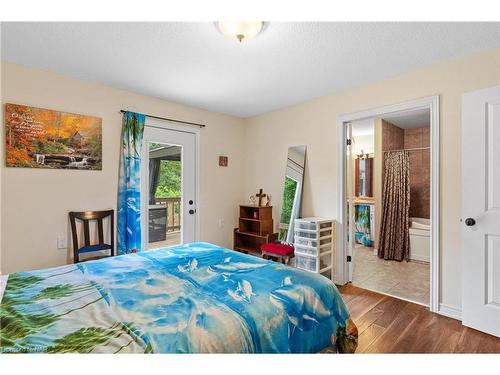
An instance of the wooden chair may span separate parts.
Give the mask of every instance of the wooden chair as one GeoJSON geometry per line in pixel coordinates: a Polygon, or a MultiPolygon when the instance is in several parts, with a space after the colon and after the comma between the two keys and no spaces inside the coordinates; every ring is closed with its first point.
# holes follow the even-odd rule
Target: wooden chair
{"type": "Polygon", "coordinates": [[[104,211],[69,212],[70,221],[72,233],[74,257],[74,263],[77,263],[81,261],[93,260],[115,255],[114,242],[114,210],[108,210],[104,211]],[[89,223],[94,220],[97,221],[98,237],[98,243],[93,245],[90,242],[90,227],[89,223]],[[110,218],[110,244],[106,244],[104,241],[103,220],[109,216],[110,218]],[[84,238],[84,247],[79,247],[78,235],[76,227],[76,221],[79,220],[83,222],[84,238]],[[102,255],[86,258],[80,261],[80,254],[104,251],[102,250],[109,250],[110,255],[102,255]]]}

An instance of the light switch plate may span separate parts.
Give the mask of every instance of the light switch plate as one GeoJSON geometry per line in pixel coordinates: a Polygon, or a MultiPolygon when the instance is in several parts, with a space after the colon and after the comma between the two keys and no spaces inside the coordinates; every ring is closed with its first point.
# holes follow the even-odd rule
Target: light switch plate
{"type": "Polygon", "coordinates": [[[64,236],[58,236],[57,241],[57,248],[60,249],[67,249],[68,245],[68,242],[66,237],[64,236]]]}

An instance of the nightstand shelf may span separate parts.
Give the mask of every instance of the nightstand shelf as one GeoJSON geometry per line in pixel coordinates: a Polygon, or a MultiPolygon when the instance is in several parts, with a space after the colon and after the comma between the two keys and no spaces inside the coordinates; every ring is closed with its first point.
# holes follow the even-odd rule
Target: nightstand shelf
{"type": "Polygon", "coordinates": [[[261,256],[261,246],[277,239],[277,234],[273,233],[272,206],[241,205],[240,208],[239,227],[234,229],[234,243],[233,248],[238,251],[254,255],[261,256]]]}

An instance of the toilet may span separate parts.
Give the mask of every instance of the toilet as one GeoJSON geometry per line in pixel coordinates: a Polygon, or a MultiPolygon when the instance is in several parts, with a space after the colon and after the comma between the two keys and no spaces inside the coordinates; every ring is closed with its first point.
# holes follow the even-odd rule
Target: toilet
{"type": "Polygon", "coordinates": [[[430,219],[411,217],[410,220],[409,236],[410,238],[410,260],[430,263],[430,219]]]}

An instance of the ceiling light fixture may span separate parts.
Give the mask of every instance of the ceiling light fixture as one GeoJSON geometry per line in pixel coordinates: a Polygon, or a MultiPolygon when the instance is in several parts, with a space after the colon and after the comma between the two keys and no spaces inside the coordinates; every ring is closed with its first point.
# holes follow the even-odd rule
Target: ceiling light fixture
{"type": "Polygon", "coordinates": [[[240,42],[247,41],[253,38],[259,34],[262,30],[264,22],[260,21],[247,21],[245,22],[217,22],[217,26],[222,33],[223,34],[230,39],[240,42]]]}

